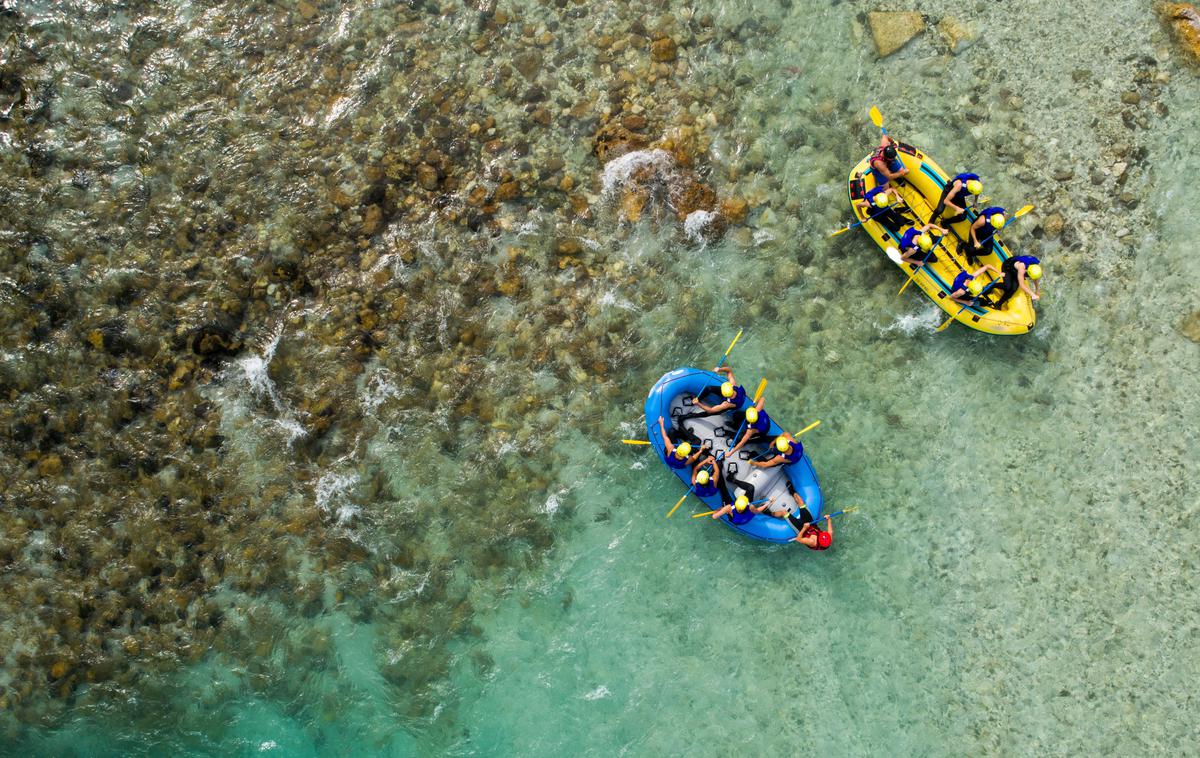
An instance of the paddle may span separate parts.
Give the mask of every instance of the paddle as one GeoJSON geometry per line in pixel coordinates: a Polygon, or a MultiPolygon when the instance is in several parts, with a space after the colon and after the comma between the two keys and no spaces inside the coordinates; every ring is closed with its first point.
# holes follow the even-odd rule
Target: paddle
{"type": "Polygon", "coordinates": [[[717,365],[717,369],[721,367],[741,336],[742,336],[743,330],[739,329],[739,331],[727,349],[717,365]]]}
{"type": "MultiPolygon", "coordinates": [[[[709,510],[709,511],[693,514],[691,518],[699,518],[705,516],[710,516],[714,513],[716,513],[716,510],[709,510]]],[[[749,505],[757,505],[762,504],[768,502],[764,499],[749,503],[749,505]]]]}
{"type": "Polygon", "coordinates": [[[768,382],[765,378],[760,381],[760,383],[753,398],[753,403],[757,404],[763,393],[768,382]]]}
{"type": "Polygon", "coordinates": [[[951,316],[938,327],[934,332],[941,332],[964,311],[968,308],[973,306],[980,298],[1002,280],[1002,277],[993,280],[982,290],[979,295],[974,297],[972,303],[964,306],[957,312],[951,316]]]}
{"type": "MultiPolygon", "coordinates": [[[[858,506],[851,506],[828,515],[829,519],[835,518],[844,514],[852,513],[858,511],[858,506]]],[[[799,537],[800,532],[791,522],[785,518],[784,520],[791,526],[799,537]]],[[[809,522],[814,524],[826,518],[826,516],[822,516],[814,522],[809,522]]]]}
{"type": "Polygon", "coordinates": [[[671,508],[667,515],[668,518],[672,516],[673,514],[694,490],[696,485],[694,483],[689,489],[687,493],[671,508]]]}
{"type": "Polygon", "coordinates": [[[852,229],[887,212],[887,211],[891,209],[890,206],[878,212],[832,233],[828,235],[831,238],[847,232],[852,229]]]}
{"type": "Polygon", "coordinates": [[[652,443],[644,440],[622,439],[621,442],[628,445],[649,445],[652,443]]]}
{"type": "Polygon", "coordinates": [[[887,131],[883,124],[883,116],[876,106],[872,105],[869,110],[869,116],[871,120],[876,127],[880,128],[882,133],[886,135],[887,131]]]}

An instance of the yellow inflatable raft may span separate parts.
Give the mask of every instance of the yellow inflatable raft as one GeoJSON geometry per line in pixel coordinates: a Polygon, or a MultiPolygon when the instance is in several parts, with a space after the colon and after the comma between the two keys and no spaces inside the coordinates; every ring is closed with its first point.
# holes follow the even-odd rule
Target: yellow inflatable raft
{"type": "MultiPolygon", "coordinates": [[[[969,230],[977,215],[968,209],[967,219],[947,226],[939,218],[938,225],[951,229],[936,250],[938,261],[921,267],[898,262],[898,266],[913,273],[915,283],[938,305],[962,324],[987,333],[1010,335],[1027,333],[1035,326],[1036,316],[1031,298],[1023,291],[1016,292],[1001,309],[981,307],[964,307],[949,297],[950,286],[958,273],[988,263],[998,269],[1012,254],[997,235],[992,239],[990,248],[974,267],[968,263],[962,241],[969,238],[969,230]]],[[[928,222],[941,196],[941,191],[950,178],[934,161],[912,146],[898,142],[898,157],[909,170],[902,182],[892,183],[910,211],[907,215],[917,217],[919,226],[928,222]]],[[[875,173],[869,169],[869,154],[853,168],[849,176],[849,198],[857,219],[863,221],[873,210],[853,205],[869,190],[876,186],[875,173]]],[[[898,246],[903,229],[893,232],[874,219],[861,224],[883,251],[898,246]]],[[[989,271],[980,278],[988,285],[993,275],[989,271]]]]}

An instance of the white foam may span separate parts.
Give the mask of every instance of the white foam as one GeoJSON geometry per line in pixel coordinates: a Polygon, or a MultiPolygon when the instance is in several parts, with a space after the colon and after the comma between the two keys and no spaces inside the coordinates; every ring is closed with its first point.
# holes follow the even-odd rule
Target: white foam
{"type": "Polygon", "coordinates": [[[317,508],[326,511],[334,511],[339,524],[346,524],[361,513],[361,508],[350,501],[349,493],[351,489],[357,482],[357,475],[331,472],[319,477],[314,489],[317,508]]]}
{"type": "Polygon", "coordinates": [[[618,188],[628,184],[633,174],[646,167],[651,167],[658,173],[671,170],[674,166],[674,160],[669,152],[659,149],[653,149],[630,152],[611,161],[605,165],[602,177],[602,196],[608,197],[618,188]]]}
{"type": "Polygon", "coordinates": [[[718,215],[715,212],[698,209],[687,216],[683,226],[685,235],[688,240],[694,243],[703,243],[706,241],[704,235],[718,215]]]}
{"type": "Polygon", "coordinates": [[[613,694],[611,692],[605,685],[601,685],[590,692],[582,696],[586,700],[592,701],[609,697],[613,694]]]}
{"type": "Polygon", "coordinates": [[[877,325],[881,334],[898,331],[907,336],[913,336],[917,333],[930,330],[938,324],[937,317],[941,310],[930,309],[917,313],[904,314],[897,317],[889,324],[883,325],[877,325]]]}

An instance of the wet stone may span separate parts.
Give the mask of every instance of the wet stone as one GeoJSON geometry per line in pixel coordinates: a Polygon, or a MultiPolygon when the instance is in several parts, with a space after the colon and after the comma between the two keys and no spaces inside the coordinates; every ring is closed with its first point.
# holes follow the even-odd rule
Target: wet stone
{"type": "Polygon", "coordinates": [[[922,14],[914,11],[896,11],[882,12],[876,11],[867,14],[867,21],[877,53],[881,59],[887,57],[896,52],[924,30],[925,24],[922,14]]]}

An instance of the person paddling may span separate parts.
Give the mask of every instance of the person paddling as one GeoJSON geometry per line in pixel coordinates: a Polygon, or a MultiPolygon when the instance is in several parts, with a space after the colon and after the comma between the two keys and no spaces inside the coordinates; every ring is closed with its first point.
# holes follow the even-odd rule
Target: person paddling
{"type": "Polygon", "coordinates": [[[692,445],[686,441],[675,446],[665,433],[663,437],[664,447],[664,462],[673,469],[680,469],[691,466],[705,451],[704,446],[692,453],[692,445]]]}
{"type": "Polygon", "coordinates": [[[953,223],[963,220],[966,216],[967,199],[971,197],[977,197],[982,191],[983,186],[978,174],[964,172],[956,175],[944,186],[938,203],[930,218],[931,221],[936,220],[947,210],[955,215],[943,219],[943,223],[953,223]]]}
{"type": "Polygon", "coordinates": [[[921,267],[927,262],[931,263],[938,262],[938,257],[932,250],[934,242],[929,230],[934,230],[943,237],[948,231],[931,222],[919,227],[913,226],[906,230],[900,237],[900,256],[904,262],[921,267]]]}
{"type": "Polygon", "coordinates": [[[1006,210],[998,205],[984,209],[970,227],[969,242],[964,246],[969,262],[973,264],[978,262],[978,257],[989,253],[992,238],[1007,224],[1006,210]]]}
{"type": "Polygon", "coordinates": [[[763,409],[765,398],[760,398],[757,404],[746,409],[743,414],[734,414],[733,422],[739,430],[744,422],[745,430],[741,438],[729,452],[726,456],[731,459],[749,440],[756,436],[764,436],[770,431],[771,423],[770,417],[763,409]]]}
{"type": "MultiPolygon", "coordinates": [[[[951,284],[949,297],[957,303],[964,306],[973,305],[978,302],[985,285],[981,279],[981,275],[988,271],[994,272],[997,277],[1001,272],[989,264],[985,264],[974,271],[969,273],[965,271],[960,272],[955,278],[951,284]]],[[[984,298],[981,304],[990,307],[990,299],[984,298]]]]}
{"type": "Polygon", "coordinates": [[[854,205],[863,210],[865,216],[879,223],[894,234],[898,234],[901,228],[914,223],[910,210],[893,187],[885,185],[867,191],[861,199],[854,201],[854,205]]]}
{"type": "Polygon", "coordinates": [[[1004,261],[1001,266],[1002,280],[998,287],[1002,292],[1001,296],[995,301],[994,308],[1002,308],[1009,299],[1019,290],[1024,290],[1034,302],[1040,299],[1040,279],[1043,273],[1039,258],[1027,255],[1012,257],[1004,261]],[[1034,282],[1034,289],[1030,288],[1026,282],[1027,279],[1034,282]]]}
{"type": "Polygon", "coordinates": [[[750,498],[742,494],[733,503],[725,505],[711,514],[711,518],[718,519],[726,515],[730,515],[730,522],[735,525],[741,525],[747,523],[755,516],[763,512],[774,501],[773,497],[765,503],[752,507],[750,498]]]}
{"type": "Polygon", "coordinates": [[[833,529],[831,516],[827,514],[823,518],[826,523],[826,531],[819,530],[813,523],[807,523],[800,527],[797,535],[792,541],[797,542],[811,550],[823,551],[830,548],[833,540],[833,529]]]}
{"type": "Polygon", "coordinates": [[[908,169],[898,157],[897,142],[891,137],[885,134],[881,138],[880,145],[871,155],[869,159],[869,165],[876,178],[876,186],[882,186],[888,184],[894,180],[899,181],[908,173],[908,169]]]}
{"type": "Polygon", "coordinates": [[[730,410],[739,410],[745,401],[747,396],[744,388],[736,382],[732,369],[727,366],[722,366],[715,369],[716,373],[721,373],[727,377],[727,381],[719,385],[707,386],[697,394],[693,400],[693,405],[703,410],[699,411],[680,416],[680,421],[695,418],[714,415],[730,410]],[[720,396],[722,401],[712,406],[706,405],[702,399],[713,394],[720,396]]]}
{"type": "Polygon", "coordinates": [[[720,494],[722,504],[732,503],[732,498],[721,476],[720,467],[714,457],[710,456],[695,467],[693,471],[692,480],[694,494],[702,498],[720,494]]]}
{"type": "Polygon", "coordinates": [[[774,442],[775,455],[764,461],[751,461],[749,465],[759,468],[769,468],[798,462],[803,456],[803,445],[789,433],[786,432],[776,438],[774,442]]]}

